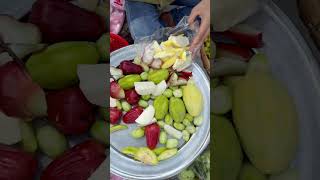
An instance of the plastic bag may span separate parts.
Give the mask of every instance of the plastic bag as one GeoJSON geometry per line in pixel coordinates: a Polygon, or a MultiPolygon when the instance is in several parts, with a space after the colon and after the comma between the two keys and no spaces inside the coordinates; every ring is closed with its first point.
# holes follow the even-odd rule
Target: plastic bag
{"type": "MultiPolygon", "coordinates": [[[[162,28],[156,31],[155,33],[150,36],[144,37],[136,40],[135,42],[137,50],[137,53],[140,58],[144,55],[146,47],[152,45],[153,41],[157,41],[159,44],[164,41],[168,40],[169,36],[171,35],[175,35],[175,36],[183,34],[184,36],[188,38],[190,43],[191,43],[193,39],[198,32],[199,28],[199,21],[196,21],[191,25],[188,24],[188,16],[184,16],[180,21],[175,27],[168,27],[162,28]]],[[[202,65],[202,62],[200,56],[200,50],[200,46],[195,52],[197,53],[191,56],[196,60],[198,64],[202,65]]]]}
{"type": "Polygon", "coordinates": [[[124,5],[125,1],[123,0],[111,0],[110,3],[110,32],[115,33],[113,34],[118,34],[120,31],[123,25],[125,18],[125,14],[124,5]]]}

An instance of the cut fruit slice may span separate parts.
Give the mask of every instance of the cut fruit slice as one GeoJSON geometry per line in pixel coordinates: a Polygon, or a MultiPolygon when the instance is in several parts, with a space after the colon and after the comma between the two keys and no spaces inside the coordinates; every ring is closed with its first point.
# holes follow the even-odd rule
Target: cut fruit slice
{"type": "Polygon", "coordinates": [[[161,81],[158,85],[157,83],[157,86],[153,93],[151,94],[154,96],[159,96],[160,95],[166,90],[167,86],[166,81],[165,80],[161,81]]]}
{"type": "Polygon", "coordinates": [[[158,59],[162,59],[169,58],[175,55],[176,53],[174,50],[170,49],[165,49],[165,50],[155,53],[155,56],[154,54],[153,58],[158,59]]]}
{"type": "Polygon", "coordinates": [[[177,58],[178,57],[174,56],[170,58],[169,58],[165,61],[164,62],[161,67],[162,69],[166,69],[170,67],[176,62],[177,58]]]}
{"type": "Polygon", "coordinates": [[[181,48],[186,47],[189,45],[189,39],[187,37],[183,36],[171,36],[170,35],[169,40],[171,40],[173,45],[177,47],[183,47],[181,48]]]}
{"type": "Polygon", "coordinates": [[[157,86],[154,82],[149,81],[147,82],[136,82],[134,83],[135,89],[136,92],[140,95],[148,95],[152,94],[155,90],[157,86]]]}
{"type": "Polygon", "coordinates": [[[154,48],[155,53],[159,52],[163,49],[162,48],[157,41],[153,41],[152,46],[153,50],[154,48]]]}
{"type": "Polygon", "coordinates": [[[155,110],[153,106],[151,105],[149,105],[140,115],[135,121],[137,123],[141,126],[145,126],[153,123],[154,119],[155,110]]]}
{"type": "Polygon", "coordinates": [[[110,98],[110,107],[116,107],[116,102],[117,100],[111,97],[110,98]]]}
{"type": "Polygon", "coordinates": [[[158,163],[157,157],[154,152],[149,149],[145,147],[141,147],[143,148],[139,148],[137,152],[135,154],[134,158],[145,164],[152,165],[157,165],[158,163]]]}
{"type": "Polygon", "coordinates": [[[186,60],[182,60],[180,59],[176,60],[175,64],[172,66],[174,70],[178,71],[178,72],[182,71],[187,68],[192,64],[191,52],[187,51],[186,54],[186,60]]]}

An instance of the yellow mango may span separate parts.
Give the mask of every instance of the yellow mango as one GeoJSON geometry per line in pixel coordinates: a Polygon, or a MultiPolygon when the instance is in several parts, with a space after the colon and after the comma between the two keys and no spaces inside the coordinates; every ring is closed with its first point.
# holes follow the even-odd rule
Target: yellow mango
{"type": "Polygon", "coordinates": [[[199,116],[202,111],[203,107],[203,97],[201,92],[197,86],[195,85],[193,80],[189,80],[187,85],[183,88],[183,100],[185,104],[187,110],[190,115],[195,116],[193,117],[199,116]]]}
{"type": "Polygon", "coordinates": [[[173,57],[172,57],[167,60],[163,63],[161,67],[162,69],[166,69],[172,66],[176,61],[177,60],[175,56],[173,57]]]}

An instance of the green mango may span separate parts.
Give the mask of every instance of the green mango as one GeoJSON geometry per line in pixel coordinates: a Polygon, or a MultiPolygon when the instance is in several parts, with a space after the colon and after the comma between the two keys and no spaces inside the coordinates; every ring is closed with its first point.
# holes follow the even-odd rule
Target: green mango
{"type": "Polygon", "coordinates": [[[246,162],[247,163],[244,163],[240,171],[239,177],[238,180],[267,180],[267,179],[266,175],[263,174],[251,164],[246,162]]]}
{"type": "Polygon", "coordinates": [[[292,98],[288,93],[287,89],[281,85],[278,81],[273,78],[268,68],[263,55],[259,55],[254,58],[247,74],[244,79],[238,82],[234,88],[233,93],[233,115],[234,123],[242,143],[243,148],[253,165],[260,171],[265,174],[276,174],[281,172],[288,168],[296,153],[298,138],[298,122],[296,109],[292,98]]]}
{"type": "Polygon", "coordinates": [[[175,122],[182,122],[184,120],[186,113],[186,109],[184,104],[182,100],[182,99],[174,97],[171,97],[169,103],[169,111],[171,116],[175,122]]]}
{"type": "Polygon", "coordinates": [[[119,79],[118,83],[122,89],[123,88],[124,90],[128,90],[134,87],[134,83],[136,82],[140,82],[141,80],[141,79],[140,75],[134,74],[129,74],[131,75],[127,75],[120,79],[119,79]]]}
{"type": "Polygon", "coordinates": [[[169,102],[168,98],[163,95],[161,95],[156,97],[153,103],[154,109],[155,107],[155,117],[157,120],[161,120],[165,118],[165,117],[168,113],[169,106],[169,102]]]}
{"type": "Polygon", "coordinates": [[[211,120],[213,129],[212,131],[213,133],[211,147],[214,151],[213,156],[213,179],[218,180],[237,180],[238,175],[242,164],[243,156],[239,140],[236,133],[234,128],[229,120],[223,117],[219,116],[213,116],[211,113],[211,120]]]}
{"type": "Polygon", "coordinates": [[[77,70],[77,64],[96,64],[100,57],[99,53],[94,43],[86,42],[60,42],[62,43],[57,43],[50,46],[48,48],[41,52],[34,54],[27,60],[26,67],[32,79],[42,87],[42,88],[54,90],[61,89],[74,85],[78,83],[77,70]]]}
{"type": "Polygon", "coordinates": [[[155,83],[156,84],[157,84],[164,80],[167,80],[169,76],[169,72],[168,69],[158,69],[160,70],[155,70],[151,72],[149,72],[148,77],[148,81],[151,81],[155,83]]]}

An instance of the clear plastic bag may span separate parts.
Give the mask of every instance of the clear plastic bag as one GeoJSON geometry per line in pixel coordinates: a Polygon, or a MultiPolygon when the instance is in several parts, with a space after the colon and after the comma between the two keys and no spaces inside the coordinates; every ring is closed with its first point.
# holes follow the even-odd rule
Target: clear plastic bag
{"type": "MultiPolygon", "coordinates": [[[[164,41],[168,40],[169,36],[172,35],[180,35],[182,34],[188,38],[190,43],[191,43],[193,39],[198,32],[200,23],[197,21],[191,25],[188,24],[188,16],[184,16],[180,21],[175,27],[168,27],[162,28],[158,30],[153,34],[150,36],[144,37],[136,40],[134,44],[137,44],[137,51],[138,56],[143,57],[143,53],[145,52],[146,47],[153,43],[153,41],[157,41],[159,44],[164,41]]],[[[199,60],[200,58],[199,64],[202,65],[202,63],[200,57],[200,48],[202,47],[198,47],[194,56],[193,54],[193,59],[199,60]]]]}

